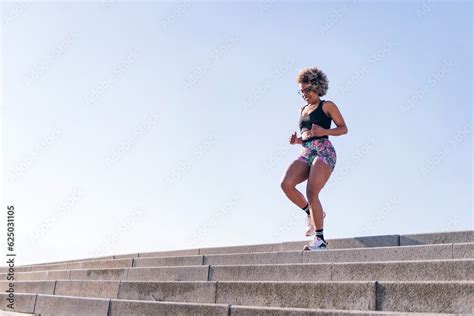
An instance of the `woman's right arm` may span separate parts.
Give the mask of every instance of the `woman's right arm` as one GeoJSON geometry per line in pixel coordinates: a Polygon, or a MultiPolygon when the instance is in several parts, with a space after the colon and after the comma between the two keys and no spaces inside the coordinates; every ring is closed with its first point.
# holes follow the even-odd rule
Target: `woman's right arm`
{"type": "MultiPolygon", "coordinates": [[[[295,144],[302,144],[303,136],[303,132],[302,132],[300,137],[297,137],[295,141],[295,144]]],[[[303,107],[301,108],[300,108],[298,112],[299,116],[299,118],[301,117],[302,113],[302,111],[304,107],[303,107]]]]}
{"type": "Polygon", "coordinates": [[[297,137],[297,133],[295,131],[294,133],[290,135],[289,139],[289,143],[293,145],[294,144],[302,144],[302,137],[297,137]]]}

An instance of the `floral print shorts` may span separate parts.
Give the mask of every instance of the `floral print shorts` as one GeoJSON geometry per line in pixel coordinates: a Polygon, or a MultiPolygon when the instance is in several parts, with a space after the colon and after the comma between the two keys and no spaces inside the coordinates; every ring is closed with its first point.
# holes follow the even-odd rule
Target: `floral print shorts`
{"type": "Polygon", "coordinates": [[[311,166],[315,158],[320,159],[330,167],[332,172],[334,170],[336,162],[336,152],[332,144],[329,139],[324,138],[320,139],[315,139],[307,141],[303,141],[302,146],[301,154],[297,159],[304,162],[309,166],[311,166]]]}

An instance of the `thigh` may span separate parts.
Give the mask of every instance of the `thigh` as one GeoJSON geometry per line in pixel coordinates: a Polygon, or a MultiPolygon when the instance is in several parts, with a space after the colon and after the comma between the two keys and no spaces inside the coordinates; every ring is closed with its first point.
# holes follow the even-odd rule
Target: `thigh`
{"type": "Polygon", "coordinates": [[[313,161],[309,174],[308,178],[307,189],[308,194],[313,195],[318,194],[326,184],[329,178],[332,173],[332,169],[324,160],[317,156],[313,161]]]}
{"type": "Polygon", "coordinates": [[[294,160],[290,165],[285,172],[283,176],[282,182],[291,185],[295,186],[300,183],[308,179],[310,168],[306,163],[300,160],[294,160]]]}

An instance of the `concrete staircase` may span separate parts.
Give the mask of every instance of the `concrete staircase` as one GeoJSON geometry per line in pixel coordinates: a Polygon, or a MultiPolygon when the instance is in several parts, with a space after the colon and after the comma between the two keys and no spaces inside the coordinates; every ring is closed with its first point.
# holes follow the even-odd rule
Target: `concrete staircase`
{"type": "Polygon", "coordinates": [[[292,242],[232,247],[207,248],[122,255],[15,267],[15,310],[7,308],[8,268],[0,268],[1,277],[0,310],[43,315],[319,315],[389,315],[424,314],[474,314],[474,231],[457,232],[405,235],[372,236],[329,240],[329,250],[317,252],[301,252],[305,242],[292,242]]]}

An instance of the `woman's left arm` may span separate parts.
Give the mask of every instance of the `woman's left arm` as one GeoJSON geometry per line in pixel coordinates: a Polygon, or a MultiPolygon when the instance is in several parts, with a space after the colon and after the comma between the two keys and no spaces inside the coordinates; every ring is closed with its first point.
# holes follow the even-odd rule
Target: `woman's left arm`
{"type": "Polygon", "coordinates": [[[331,101],[327,101],[324,105],[324,106],[332,120],[333,120],[337,127],[335,128],[329,129],[325,129],[325,134],[327,135],[336,136],[343,135],[348,133],[348,129],[342,116],[336,104],[331,101]]]}

